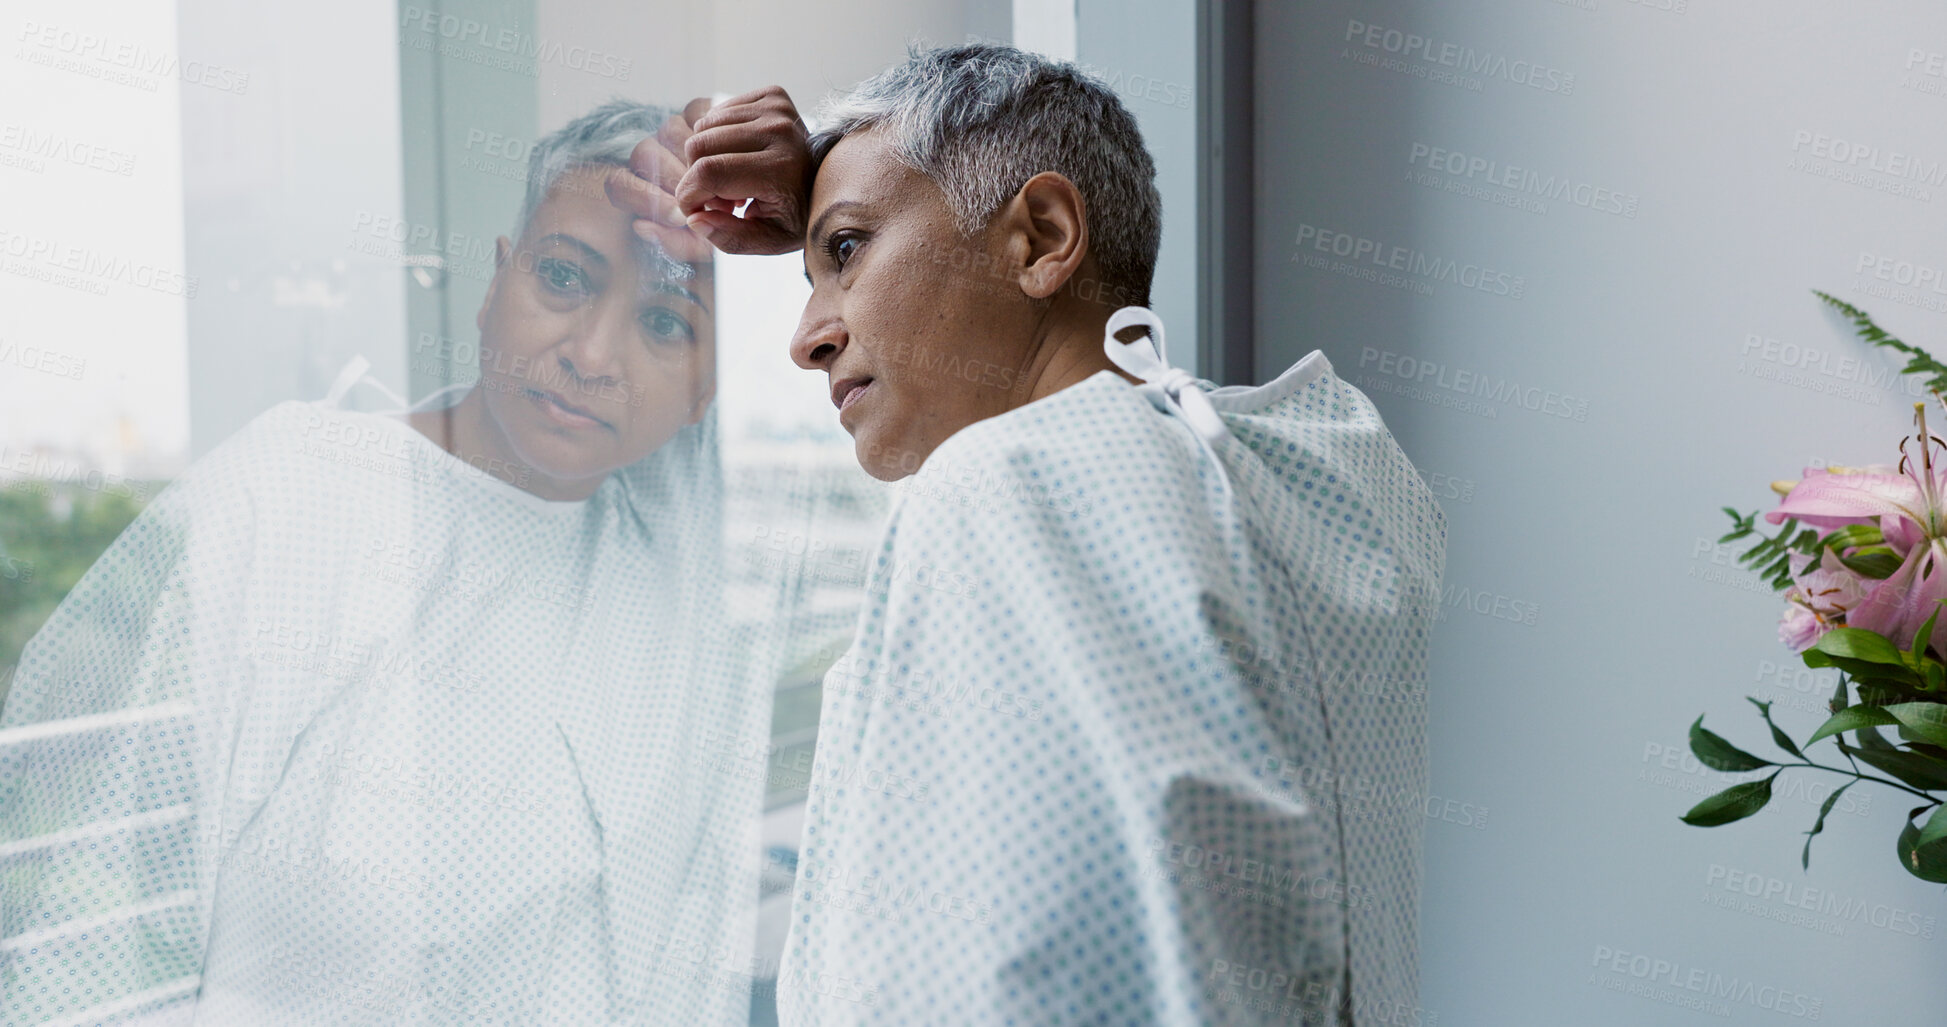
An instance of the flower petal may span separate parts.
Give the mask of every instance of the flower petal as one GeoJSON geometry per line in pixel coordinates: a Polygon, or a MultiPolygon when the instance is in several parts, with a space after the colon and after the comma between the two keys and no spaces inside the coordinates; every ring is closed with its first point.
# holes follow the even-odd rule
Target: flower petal
{"type": "Polygon", "coordinates": [[[1902,514],[1885,514],[1880,517],[1880,525],[1885,543],[1903,558],[1916,545],[1924,540],[1923,530],[1916,522],[1902,514]]]}
{"type": "Polygon", "coordinates": [[[1802,652],[1811,647],[1830,627],[1821,623],[1813,612],[1796,602],[1788,602],[1782,614],[1778,630],[1780,641],[1795,651],[1802,652]]]}
{"type": "Polygon", "coordinates": [[[1928,546],[1915,546],[1894,574],[1876,584],[1863,600],[1846,615],[1847,625],[1881,633],[1901,649],[1909,648],[1920,625],[1938,609],[1940,600],[1947,599],[1947,540],[1933,540],[1928,546]]]}
{"type": "Polygon", "coordinates": [[[1777,525],[1789,517],[1821,530],[1830,530],[1850,524],[1876,522],[1881,516],[1917,509],[1922,501],[1918,485],[1906,475],[1858,474],[1823,474],[1804,478],[1765,519],[1777,525]]]}

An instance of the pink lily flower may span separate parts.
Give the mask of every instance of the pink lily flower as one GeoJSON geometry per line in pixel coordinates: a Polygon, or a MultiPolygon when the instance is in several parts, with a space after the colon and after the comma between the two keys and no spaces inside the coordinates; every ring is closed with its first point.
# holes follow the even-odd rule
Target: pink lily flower
{"type": "MultiPolygon", "coordinates": [[[[1901,441],[1902,458],[1894,474],[1873,469],[1855,473],[1830,473],[1807,469],[1807,474],[1765,518],[1775,525],[1789,518],[1825,532],[1851,524],[1878,522],[1887,544],[1903,562],[1886,580],[1867,583],[1867,595],[1844,613],[1845,625],[1877,632],[1902,649],[1909,647],[1920,625],[1947,599],[1947,460],[1932,460],[1934,446],[1947,447],[1947,442],[1927,432],[1923,405],[1916,404],[1917,434],[1901,441]],[[1907,441],[1919,441],[1918,459],[1906,452],[1907,441]]],[[[1788,613],[1792,628],[1786,641],[1802,640],[1812,627],[1801,614],[1788,613]]],[[[1947,656],[1947,643],[1930,640],[1929,650],[1947,656]]]]}
{"type": "Polygon", "coordinates": [[[1827,632],[1846,623],[1848,614],[1864,600],[1868,593],[1866,585],[1857,573],[1847,568],[1830,549],[1823,551],[1818,567],[1812,569],[1810,556],[1794,553],[1790,558],[1794,583],[1785,593],[1787,604],[1779,626],[1780,640],[1795,651],[1804,652],[1827,632]]]}

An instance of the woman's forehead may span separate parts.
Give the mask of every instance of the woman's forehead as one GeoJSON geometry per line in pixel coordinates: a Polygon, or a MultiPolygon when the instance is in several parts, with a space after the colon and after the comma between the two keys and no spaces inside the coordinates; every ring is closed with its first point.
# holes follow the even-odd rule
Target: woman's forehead
{"type": "Polygon", "coordinates": [[[633,274],[644,284],[666,282],[688,285],[711,278],[711,264],[688,264],[669,254],[662,246],[644,240],[633,231],[631,215],[608,201],[604,185],[611,166],[590,164],[572,166],[559,175],[535,213],[526,234],[535,246],[563,238],[594,252],[616,270],[633,274]]]}
{"type": "Polygon", "coordinates": [[[896,159],[884,134],[876,128],[847,135],[835,145],[820,164],[812,189],[810,217],[813,226],[827,208],[842,202],[856,203],[889,214],[893,209],[930,198],[943,205],[944,197],[932,180],[896,159]]]}
{"type": "Polygon", "coordinates": [[[556,233],[569,235],[604,251],[626,251],[626,240],[634,237],[629,214],[608,202],[603,184],[607,169],[589,165],[576,165],[566,169],[551,183],[543,201],[535,208],[527,234],[535,240],[556,233]]]}

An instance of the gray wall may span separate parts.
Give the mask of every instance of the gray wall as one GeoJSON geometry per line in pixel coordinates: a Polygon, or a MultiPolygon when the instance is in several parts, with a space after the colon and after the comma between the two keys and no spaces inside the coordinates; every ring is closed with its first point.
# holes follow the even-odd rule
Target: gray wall
{"type": "Polygon", "coordinates": [[[1109,84],[1135,117],[1157,166],[1157,187],[1163,201],[1164,221],[1162,240],[1149,305],[1164,322],[1171,364],[1194,371],[1200,367],[1197,257],[1196,64],[1196,4],[1190,0],[1077,0],[1077,63],[1109,84]]]}
{"type": "Polygon", "coordinates": [[[1894,865],[1894,838],[1909,803],[1880,785],[1848,791],[1801,872],[1798,849],[1834,776],[1787,770],[1770,807],[1747,822],[1704,831],[1676,817],[1730,780],[1679,755],[1694,717],[1758,754],[1774,754],[1746,694],[1778,700],[1778,721],[1801,739],[1820,721],[1831,679],[1802,671],[1773,633],[1781,605],[1713,544],[1728,522],[1717,507],[1770,508],[1767,483],[1814,463],[1891,461],[1912,410],[1890,367],[1808,294],[1817,287],[1859,302],[1897,335],[1947,354],[1947,286],[1889,292],[1863,265],[1947,267],[1947,77],[1947,8],[1932,2],[1509,0],[1468,4],[1329,1],[1257,5],[1258,377],[1267,378],[1315,347],[1372,397],[1442,499],[1450,521],[1447,614],[1436,636],[1421,1004],[1443,1024],[1788,1023],[1940,1022],[1947,900],[1894,865]],[[1462,284],[1408,271],[1373,282],[1398,246],[1469,269],[1462,284]],[[1552,200],[1495,184],[1522,180],[1509,166],[1577,183],[1552,200]],[[1831,140],[1877,149],[1849,165],[1831,140]],[[1315,250],[1321,236],[1351,255],[1315,250]],[[1433,41],[1406,54],[1408,34],[1433,41]]]}

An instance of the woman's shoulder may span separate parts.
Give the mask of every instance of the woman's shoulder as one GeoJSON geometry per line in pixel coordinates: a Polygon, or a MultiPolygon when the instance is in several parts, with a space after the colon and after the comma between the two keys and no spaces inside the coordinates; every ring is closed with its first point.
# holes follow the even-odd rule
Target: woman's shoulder
{"type": "Polygon", "coordinates": [[[157,498],[159,508],[204,507],[216,503],[242,504],[259,513],[288,508],[318,513],[321,507],[369,505],[411,485],[412,427],[375,415],[338,409],[323,403],[291,400],[271,406],[196,461],[157,498]]]}
{"type": "Polygon", "coordinates": [[[921,475],[1018,477],[1029,483],[1100,491],[1132,476],[1167,474],[1172,467],[1188,466],[1182,458],[1186,437],[1136,387],[1112,372],[1104,371],[1052,395],[965,427],[938,446],[920,467],[921,475]]]}
{"type": "Polygon", "coordinates": [[[967,426],[936,447],[912,474],[892,485],[899,498],[890,519],[908,536],[939,537],[937,532],[961,532],[1001,546],[1020,531],[1081,530],[1135,490],[1173,487],[1167,478],[1185,462],[1171,454],[1172,440],[1147,400],[1122,378],[1105,372],[1051,396],[967,426]]]}

